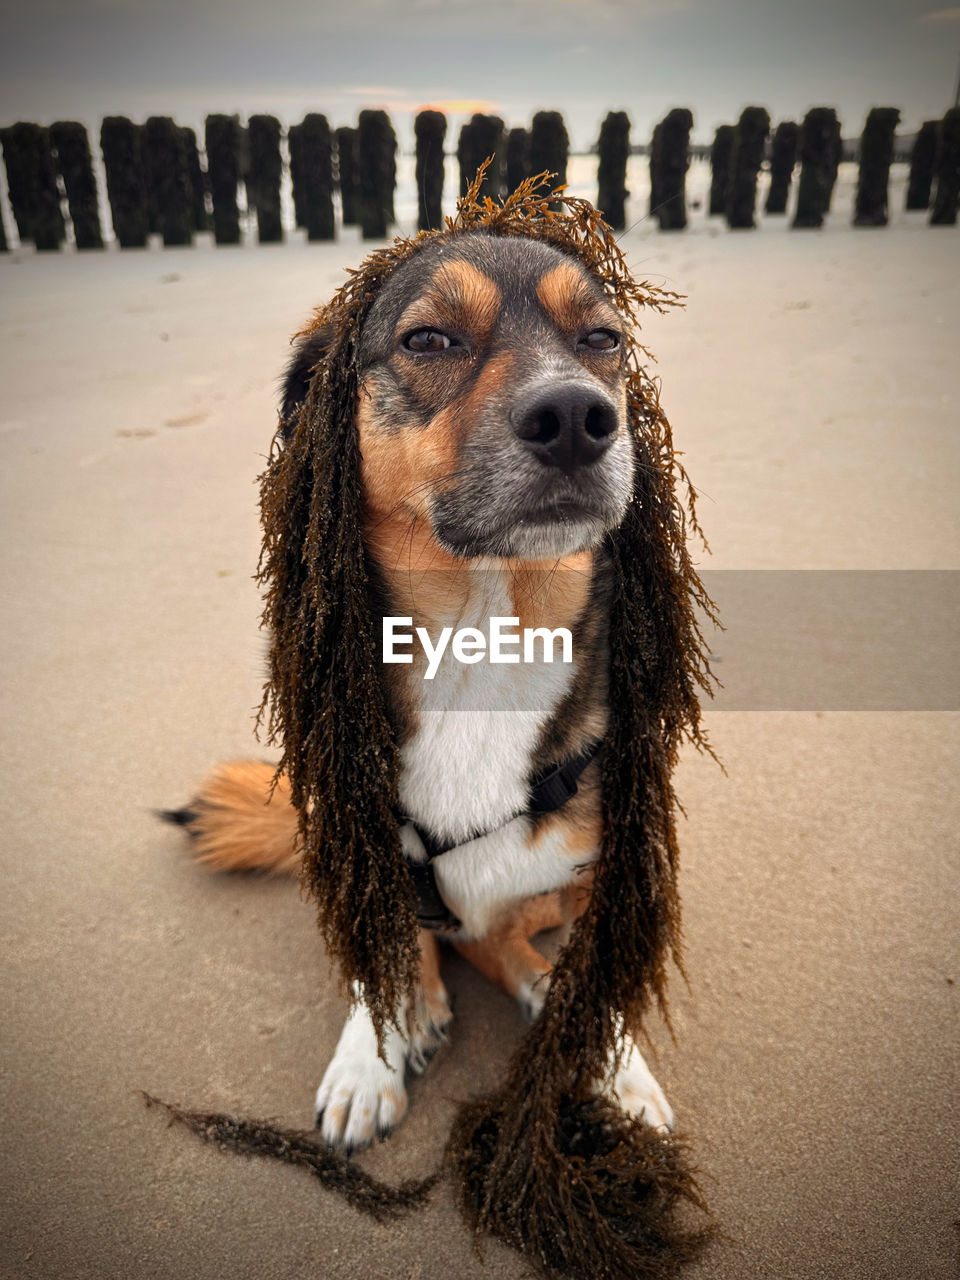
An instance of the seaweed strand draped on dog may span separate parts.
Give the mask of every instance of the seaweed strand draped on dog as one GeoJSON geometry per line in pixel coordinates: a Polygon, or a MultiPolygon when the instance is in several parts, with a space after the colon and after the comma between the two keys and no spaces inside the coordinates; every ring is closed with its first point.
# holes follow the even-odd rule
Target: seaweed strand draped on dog
{"type": "Polygon", "coordinates": [[[711,678],[696,610],[714,616],[685,544],[689,529],[699,534],[694,501],[636,331],[642,307],[663,311],[679,298],[633,279],[611,230],[589,203],[549,189],[546,173],[526,182],[500,204],[479,197],[483,169],[444,230],[397,241],[372,253],[310,325],[331,335],[295,423],[281,424],[262,483],[264,622],[273,637],[263,708],[298,810],[303,851],[302,881],[317,903],[319,924],[331,955],[367,1005],[380,1041],[418,979],[416,894],[401,848],[397,811],[398,758],[380,674],[371,599],[372,569],[365,558],[359,445],[356,421],[359,335],[379,289],[397,267],[438,236],[452,238],[467,232],[541,239],[583,263],[633,325],[627,387],[629,415],[639,459],[627,517],[607,541],[616,577],[610,648],[610,722],[602,753],[604,835],[590,902],[558,959],[542,1013],[515,1053],[502,1089],[461,1109],[447,1149],[447,1166],[460,1180],[462,1205],[476,1228],[505,1238],[550,1274],[586,1277],[668,1276],[708,1238],[712,1228],[683,1224],[682,1203],[704,1207],[682,1145],[595,1096],[614,1056],[623,1056],[625,1037],[654,1005],[665,1016],[669,961],[682,964],[673,771],[684,738],[706,749],[697,690],[709,690],[711,678]]]}

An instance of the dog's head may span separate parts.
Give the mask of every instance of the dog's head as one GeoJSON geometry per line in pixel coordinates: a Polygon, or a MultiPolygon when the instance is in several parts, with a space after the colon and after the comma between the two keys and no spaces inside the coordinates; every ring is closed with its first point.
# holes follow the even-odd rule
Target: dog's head
{"type": "MultiPolygon", "coordinates": [[[[357,348],[358,395],[356,409],[366,506],[373,518],[424,519],[441,545],[455,555],[545,559],[592,547],[622,520],[632,491],[634,448],[627,422],[625,322],[597,281],[574,257],[532,237],[498,237],[479,232],[430,242],[389,276],[365,318],[357,348]]],[[[304,339],[288,372],[283,415],[290,417],[306,393],[309,375],[320,359],[328,336],[322,329],[304,339]]]]}

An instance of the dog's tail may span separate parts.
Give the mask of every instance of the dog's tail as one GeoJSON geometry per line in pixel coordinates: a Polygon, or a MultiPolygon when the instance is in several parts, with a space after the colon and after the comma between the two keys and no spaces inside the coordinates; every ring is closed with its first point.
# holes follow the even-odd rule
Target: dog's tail
{"type": "Polygon", "coordinates": [[[158,816],[184,828],[191,838],[196,859],[217,871],[259,870],[277,873],[292,873],[298,869],[300,854],[298,842],[298,817],[291,802],[289,782],[282,774],[270,795],[276,768],[268,763],[246,760],[226,763],[217,768],[190,803],[182,809],[160,811],[158,816]]]}

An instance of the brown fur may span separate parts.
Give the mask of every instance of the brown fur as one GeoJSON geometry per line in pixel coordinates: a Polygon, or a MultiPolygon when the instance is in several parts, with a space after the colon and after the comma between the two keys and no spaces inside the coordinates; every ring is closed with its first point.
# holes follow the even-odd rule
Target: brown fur
{"type": "MultiPolygon", "coordinates": [[[[457,438],[456,432],[457,416],[455,412],[438,414],[427,426],[414,431],[403,430],[397,433],[385,433],[379,429],[376,401],[366,382],[361,387],[357,410],[357,422],[362,458],[362,476],[366,508],[371,522],[376,524],[377,519],[399,519],[408,529],[411,517],[425,516],[430,495],[430,484],[441,480],[455,470],[457,438]]],[[[421,539],[429,535],[425,525],[420,531],[421,539]]]]}
{"type": "Polygon", "coordinates": [[[573,263],[560,265],[545,274],[538,287],[538,295],[544,307],[561,329],[572,332],[584,327],[619,327],[620,318],[611,307],[598,303],[579,269],[573,263]]]}
{"type": "Polygon", "coordinates": [[[507,994],[515,998],[519,997],[523,986],[546,980],[552,967],[532,945],[530,939],[541,932],[559,927],[564,921],[560,895],[553,893],[526,900],[482,938],[474,941],[454,941],[454,947],[490,980],[500,985],[507,994]]]}
{"type": "Polygon", "coordinates": [[[226,763],[218,767],[207,781],[190,807],[195,816],[189,823],[194,858],[215,871],[263,871],[275,873],[291,873],[298,870],[302,854],[298,841],[298,818],[291,802],[289,782],[280,776],[274,789],[275,766],[247,760],[226,763]]]}
{"type": "Polygon", "coordinates": [[[418,299],[403,313],[397,327],[398,335],[422,326],[473,330],[482,339],[488,334],[496,319],[500,304],[500,293],[495,283],[472,264],[464,261],[455,261],[443,265],[434,275],[431,290],[422,298],[418,299]]]}

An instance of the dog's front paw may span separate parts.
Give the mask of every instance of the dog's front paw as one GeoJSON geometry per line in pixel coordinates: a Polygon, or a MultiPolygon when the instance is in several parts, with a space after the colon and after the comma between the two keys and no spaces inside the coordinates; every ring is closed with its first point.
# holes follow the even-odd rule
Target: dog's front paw
{"type": "Polygon", "coordinates": [[[378,1056],[375,1032],[366,1009],[358,1004],[352,1010],[343,1029],[337,1048],[316,1094],[315,1121],[325,1142],[334,1147],[350,1151],[369,1145],[375,1137],[383,1138],[398,1125],[406,1113],[407,1103],[404,1075],[407,1047],[401,1034],[391,1027],[387,1030],[384,1047],[387,1063],[378,1056]]]}
{"type": "Polygon", "coordinates": [[[659,1131],[672,1132],[675,1127],[674,1114],[662,1090],[636,1046],[632,1042],[609,1088],[609,1092],[622,1109],[630,1114],[642,1119],[659,1131]]]}

